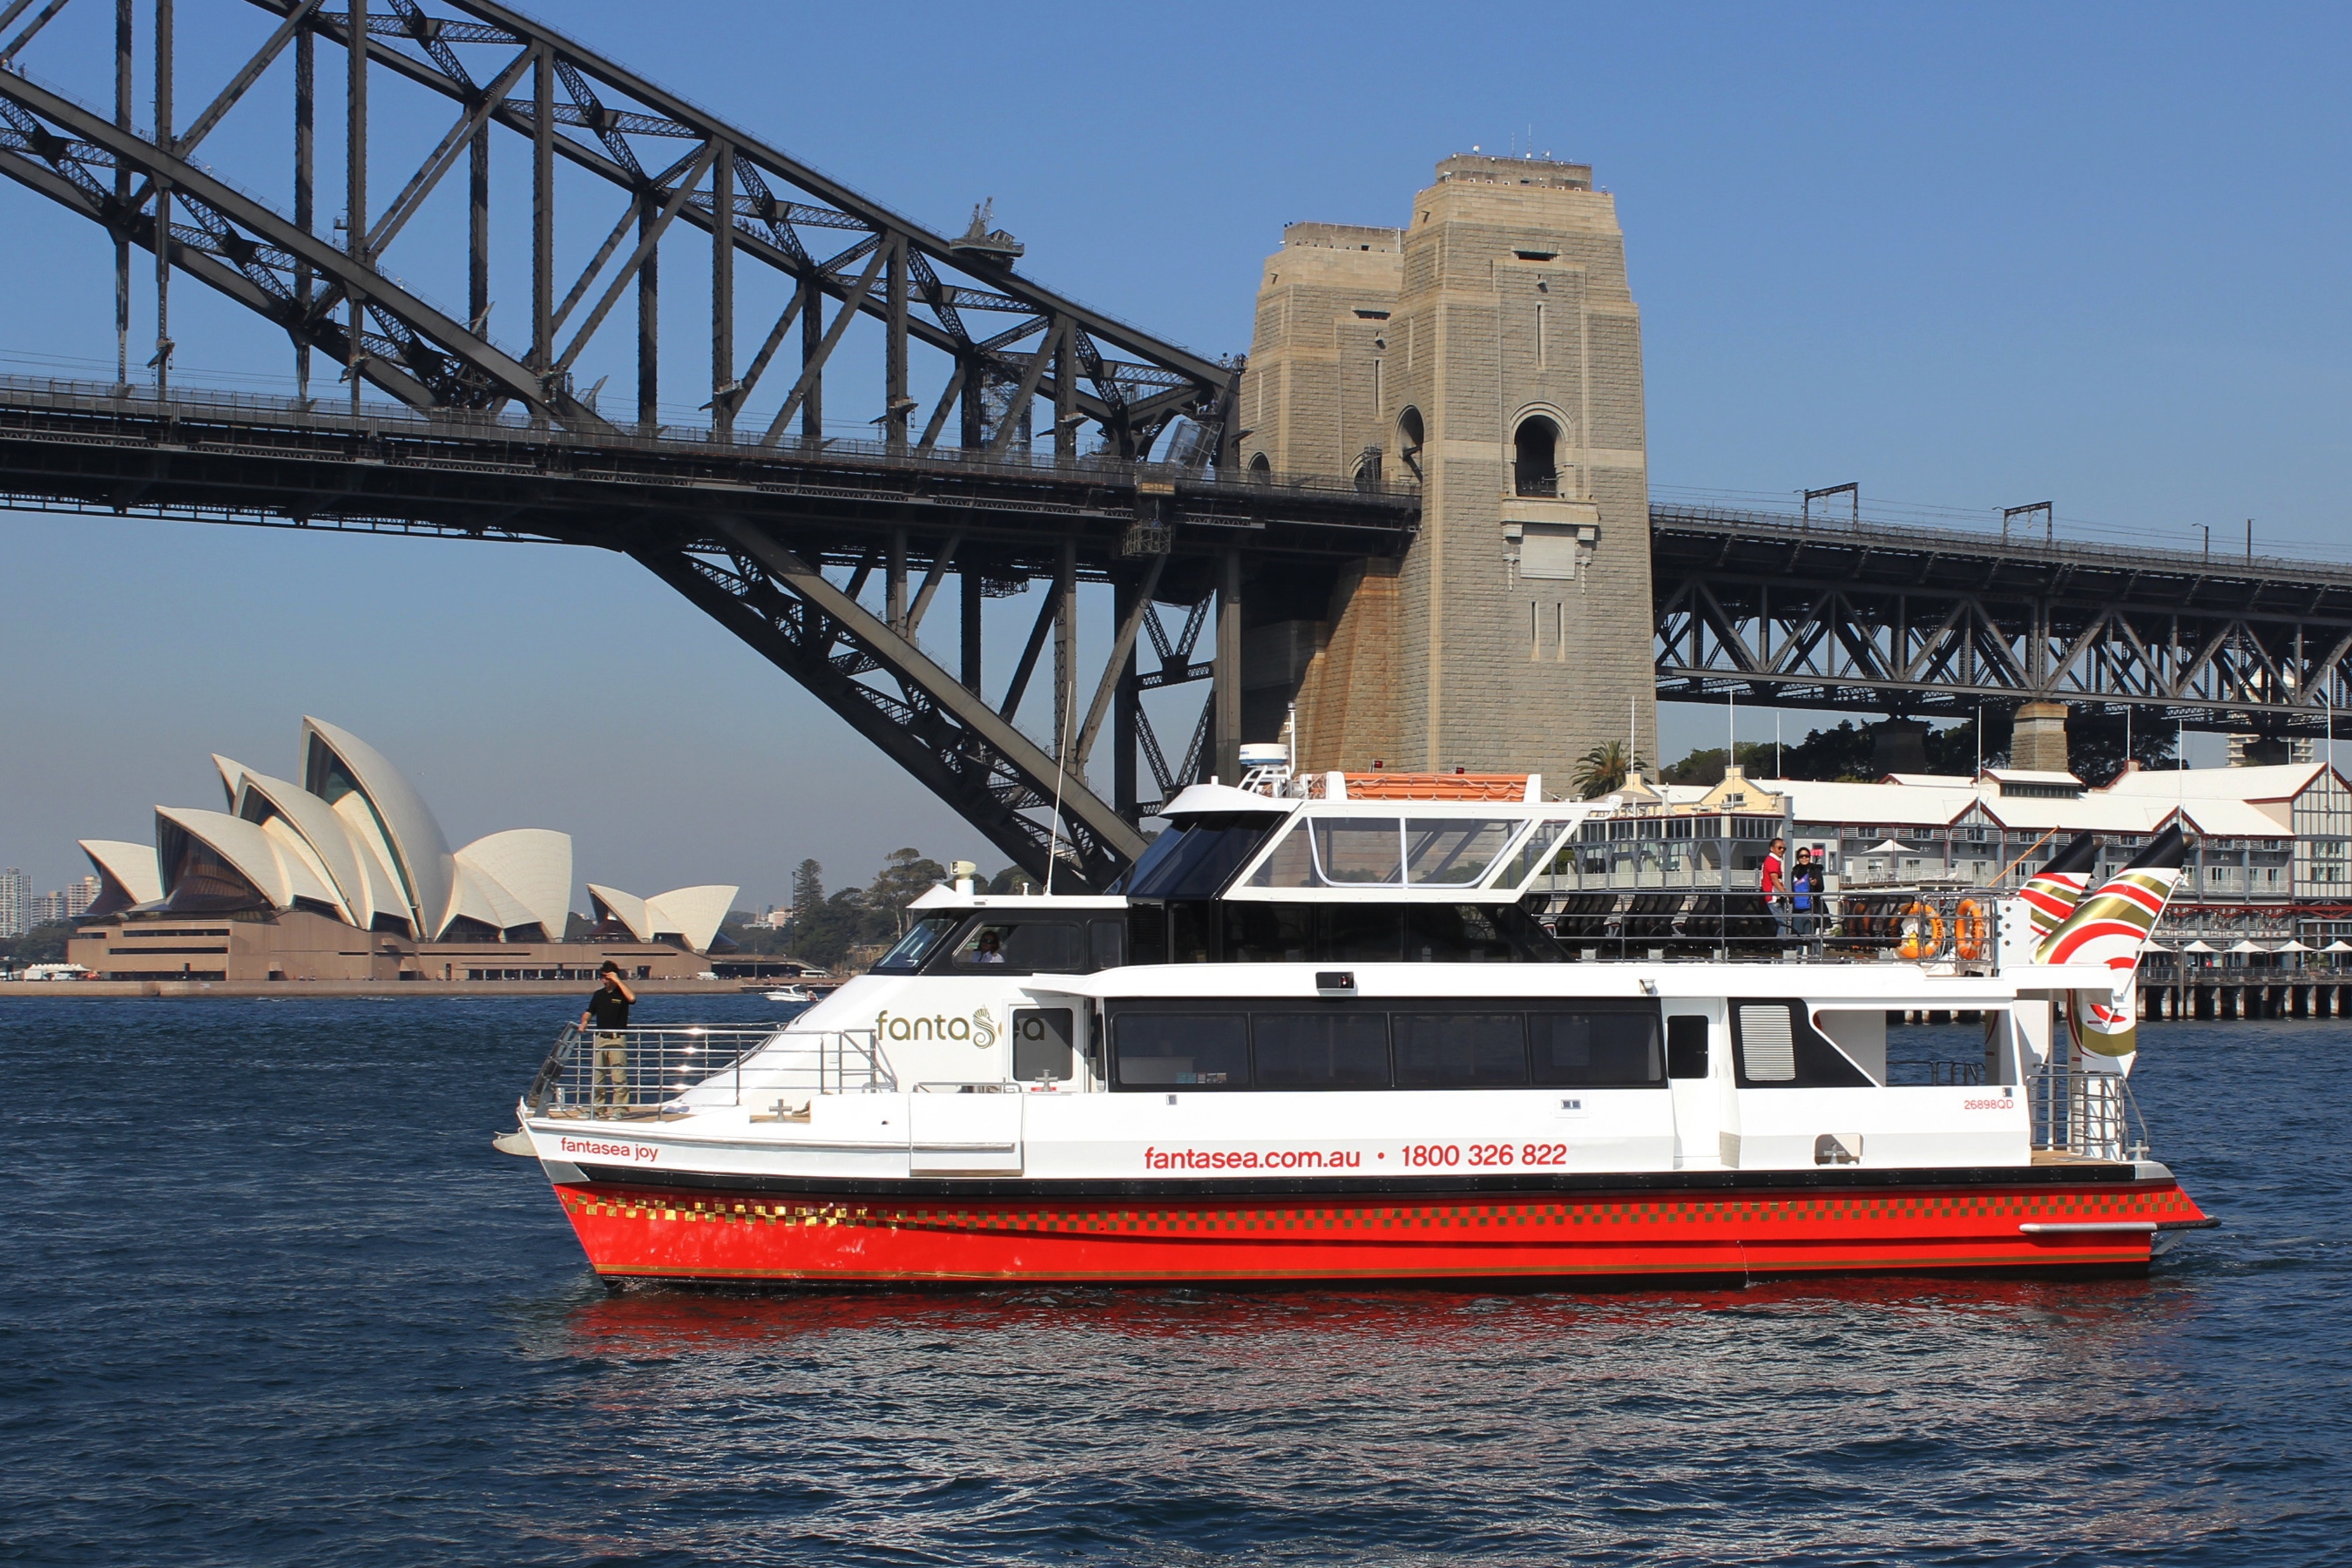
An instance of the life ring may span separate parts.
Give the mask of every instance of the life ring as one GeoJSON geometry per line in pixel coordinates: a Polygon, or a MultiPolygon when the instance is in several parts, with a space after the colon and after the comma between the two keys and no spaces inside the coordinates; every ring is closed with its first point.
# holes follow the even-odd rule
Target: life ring
{"type": "Polygon", "coordinates": [[[1918,960],[1931,956],[1941,949],[1945,935],[1945,924],[1938,911],[1923,901],[1915,900],[1901,910],[1900,922],[1902,939],[1899,952],[1905,960],[1918,960]]]}
{"type": "Polygon", "coordinates": [[[1975,961],[1984,956],[1988,946],[1989,926],[1985,911],[1975,899],[1963,899],[1957,907],[1953,928],[1955,949],[1960,960],[1975,961]]]}

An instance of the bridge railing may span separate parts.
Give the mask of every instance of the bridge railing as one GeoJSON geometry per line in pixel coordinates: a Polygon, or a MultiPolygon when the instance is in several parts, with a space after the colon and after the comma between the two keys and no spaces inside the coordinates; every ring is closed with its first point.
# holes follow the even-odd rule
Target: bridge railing
{"type": "Polygon", "coordinates": [[[591,452],[707,453],[803,465],[819,461],[1022,478],[1082,476],[1125,485],[1163,484],[1236,495],[1273,492],[1415,500],[1419,487],[1408,483],[1313,475],[1228,475],[1188,465],[1130,460],[1098,451],[1065,459],[1039,451],[978,452],[957,447],[897,447],[883,440],[856,437],[788,436],[766,445],[750,429],[719,435],[705,427],[665,425],[650,430],[635,424],[584,433],[531,425],[520,411],[422,410],[394,403],[368,402],[355,418],[345,405],[263,394],[178,386],[160,400],[152,387],[0,374],[0,411],[21,407],[100,416],[117,416],[144,425],[167,417],[333,434],[442,436],[591,452]]]}
{"type": "Polygon", "coordinates": [[[1756,888],[1752,872],[1746,887],[1550,891],[1538,916],[1574,958],[1629,960],[1651,957],[1705,959],[1733,957],[1850,962],[1901,961],[1991,964],[1998,951],[2000,893],[1995,889],[1954,887],[1812,893],[1809,909],[1798,910],[1790,895],[1766,896],[1756,888]]]}

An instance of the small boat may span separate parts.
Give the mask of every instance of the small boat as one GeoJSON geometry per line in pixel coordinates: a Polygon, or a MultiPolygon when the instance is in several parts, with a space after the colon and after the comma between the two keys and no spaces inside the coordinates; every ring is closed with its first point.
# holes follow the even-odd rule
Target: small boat
{"type": "Polygon", "coordinates": [[[810,992],[799,986],[789,984],[780,988],[769,990],[764,993],[765,999],[772,1002],[788,1003],[808,1003],[813,999],[810,992]]]}
{"type": "Polygon", "coordinates": [[[1532,887],[1580,835],[1610,831],[1608,805],[1412,794],[1394,774],[1365,799],[1336,774],[1319,795],[1286,780],[1188,788],[1165,808],[1171,826],[1107,895],[987,896],[963,879],[917,900],[912,928],[888,955],[782,1026],[567,1031],[519,1106],[520,1129],[596,1272],[610,1280],[847,1284],[1713,1280],[1863,1271],[2145,1272],[2157,1251],[2211,1221],[2150,1152],[2128,1084],[2137,1052],[2134,965],[2178,879],[2184,844],[2174,829],[2095,887],[2096,845],[2070,845],[2012,895],[1979,894],[1975,919],[1842,962],[1818,940],[1782,952],[1718,910],[1706,945],[1612,960],[1554,937],[1529,910],[1532,887]],[[1890,1019],[1910,1015],[1981,1021],[1958,1060],[1910,1082],[1890,1067],[1890,1019]]]}

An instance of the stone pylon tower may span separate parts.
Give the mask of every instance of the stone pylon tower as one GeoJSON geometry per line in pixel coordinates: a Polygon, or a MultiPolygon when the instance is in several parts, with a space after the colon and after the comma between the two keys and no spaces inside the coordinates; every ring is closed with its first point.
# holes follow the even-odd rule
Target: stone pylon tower
{"type": "Polygon", "coordinates": [[[1297,704],[1296,754],[1301,769],[1427,769],[1545,773],[1550,793],[1564,792],[1577,759],[1596,743],[1631,739],[1645,760],[1655,753],[1648,512],[1639,314],[1631,296],[1612,197],[1593,190],[1586,165],[1473,154],[1444,160],[1402,229],[1294,224],[1265,268],[1242,407],[1245,462],[1266,474],[1373,475],[1422,487],[1422,532],[1404,560],[1351,567],[1318,606],[1282,584],[1267,584],[1243,638],[1244,738],[1274,739],[1286,700],[1297,704]]]}

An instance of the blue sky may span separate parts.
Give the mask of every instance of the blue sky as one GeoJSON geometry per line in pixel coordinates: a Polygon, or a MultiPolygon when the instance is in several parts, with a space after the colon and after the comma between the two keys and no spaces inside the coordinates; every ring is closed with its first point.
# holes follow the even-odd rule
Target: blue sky
{"type": "MultiPolygon", "coordinates": [[[[1584,159],[1618,198],[1645,331],[1653,483],[1768,497],[1855,479],[1870,501],[1967,510],[2052,499],[2065,527],[2096,537],[2221,542],[2341,556],[2352,469],[2346,81],[2352,28],[2341,8],[2142,6],[1555,6],[1457,14],[1420,6],[769,7],[673,0],[662,6],[576,0],[545,11],[578,37],[934,228],[957,228],[982,195],[1029,247],[1024,270],[1072,295],[1211,353],[1245,349],[1257,267],[1287,220],[1397,221],[1439,157],[1476,145],[1584,159]]],[[[310,537],[188,525],[0,514],[0,857],[49,887],[79,871],[74,837],[146,837],[152,804],[213,804],[208,752],[284,772],[304,710],[355,728],[409,769],[457,840],[512,825],[572,830],[583,875],[646,891],[687,881],[741,881],[751,903],[779,900],[800,857],[860,879],[896,845],[997,862],[971,832],[811,700],[632,564],[580,552],[310,537]]],[[[70,374],[113,353],[105,242],[13,185],[0,192],[0,370],[70,374]]],[[[183,381],[283,375],[285,348],[184,284],[174,296],[183,381]]],[[[248,20],[234,0],[183,0],[182,120],[211,96],[248,20]]],[[[266,94],[225,123],[207,150],[220,172],[260,193],[282,121],[266,94]]],[[[25,53],[28,70],[71,91],[100,91],[78,60],[107,9],[85,0],[25,53]]],[[[441,125],[380,97],[379,205],[441,125]]],[[[1667,710],[1666,754],[1720,734],[1719,713],[1667,710]]],[[[421,285],[446,300],[463,288],[427,277],[449,225],[430,212],[415,230],[421,285]]],[[[527,293],[502,271],[500,316],[512,327],[527,293]]],[[[690,410],[690,373],[664,395],[690,410]]]]}

